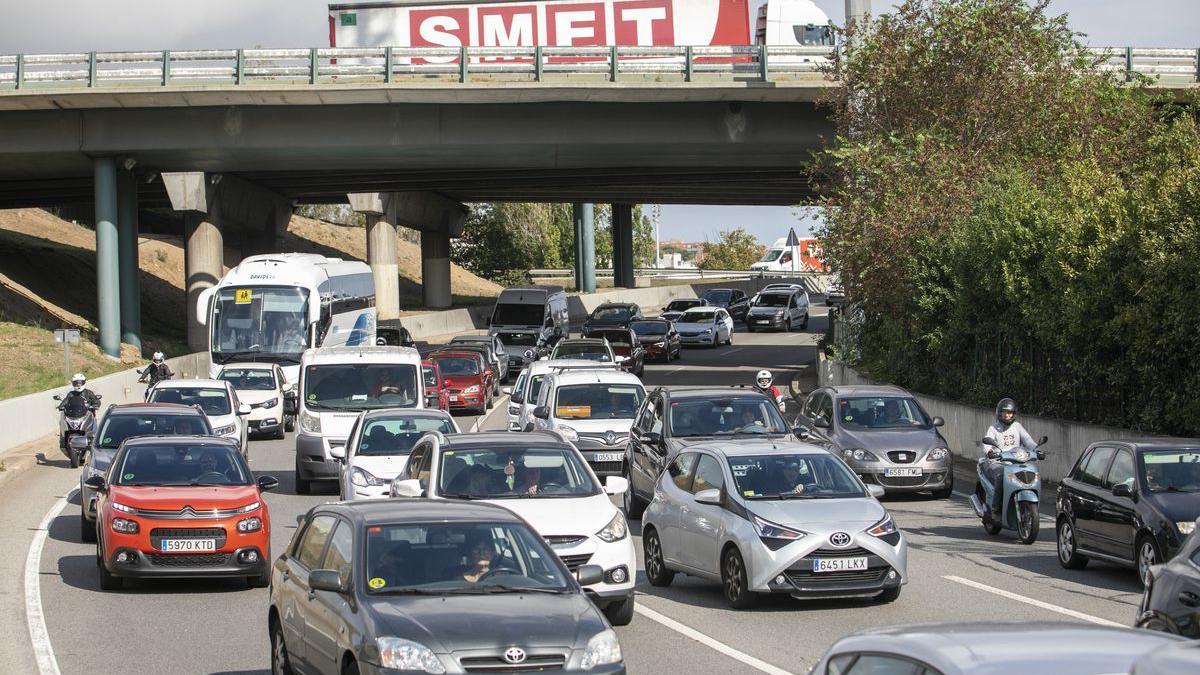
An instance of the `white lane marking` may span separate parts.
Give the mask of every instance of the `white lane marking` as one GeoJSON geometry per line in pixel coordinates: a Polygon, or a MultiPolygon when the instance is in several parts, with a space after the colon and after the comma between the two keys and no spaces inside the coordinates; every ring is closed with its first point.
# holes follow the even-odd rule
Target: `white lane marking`
{"type": "Polygon", "coordinates": [[[991,586],[957,576],[947,575],[942,578],[1003,597],[1014,600],[1036,607],[1084,621],[1100,625],[1118,627],[1127,627],[1123,624],[1104,619],[1025,596],[998,589],[991,586]]]}
{"type": "Polygon", "coordinates": [[[495,402],[492,410],[478,417],[475,422],[470,428],[467,433],[477,433],[490,417],[503,410],[507,416],[507,406],[509,399],[509,395],[504,395],[499,401],[495,402]]]}
{"type": "Polygon", "coordinates": [[[40,594],[40,560],[50,525],[66,507],[70,498],[79,490],[74,487],[68,494],[60,499],[47,513],[37,528],[28,552],[24,573],[24,587],[27,624],[39,671],[43,675],[58,675],[60,672],[47,629],[40,594]]]}
{"type": "Polygon", "coordinates": [[[690,627],[647,607],[640,603],[635,603],[636,612],[664,626],[730,657],[744,664],[770,675],[793,675],[789,672],[731,647],[690,627]]]}

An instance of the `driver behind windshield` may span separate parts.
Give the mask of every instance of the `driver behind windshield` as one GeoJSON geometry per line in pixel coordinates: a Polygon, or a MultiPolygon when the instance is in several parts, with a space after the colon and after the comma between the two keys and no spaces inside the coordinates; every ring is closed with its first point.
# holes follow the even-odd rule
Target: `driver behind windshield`
{"type": "Polygon", "coordinates": [[[798,493],[803,493],[816,483],[810,472],[801,472],[800,462],[793,460],[787,460],[781,470],[774,473],[773,491],[780,494],[789,492],[798,493]]]}
{"type": "Polygon", "coordinates": [[[472,583],[478,583],[493,569],[492,565],[497,557],[495,545],[491,540],[480,535],[470,543],[464,556],[465,562],[460,573],[463,580],[472,583]]]}
{"type": "Polygon", "coordinates": [[[199,471],[195,480],[197,483],[208,474],[219,474],[221,478],[227,481],[228,477],[220,466],[219,457],[215,451],[205,451],[199,457],[197,463],[199,467],[199,471]]]}

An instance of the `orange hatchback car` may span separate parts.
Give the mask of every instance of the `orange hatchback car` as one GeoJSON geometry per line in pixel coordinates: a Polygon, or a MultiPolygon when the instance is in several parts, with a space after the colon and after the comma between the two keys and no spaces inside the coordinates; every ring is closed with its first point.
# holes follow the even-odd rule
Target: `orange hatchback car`
{"type": "Polygon", "coordinates": [[[243,577],[251,587],[265,587],[269,582],[270,546],[270,517],[261,493],[279,485],[275,478],[263,475],[256,482],[235,441],[223,438],[198,436],[150,436],[127,439],[118,449],[106,478],[94,475],[84,483],[98,492],[96,556],[102,590],[120,589],[127,578],[243,577]]]}

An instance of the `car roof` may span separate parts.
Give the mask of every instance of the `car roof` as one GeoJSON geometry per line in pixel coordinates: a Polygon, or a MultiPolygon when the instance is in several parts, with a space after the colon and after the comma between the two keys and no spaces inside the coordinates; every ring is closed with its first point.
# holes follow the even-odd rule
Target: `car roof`
{"type": "Polygon", "coordinates": [[[721,388],[712,387],[691,389],[664,388],[672,400],[698,400],[719,399],[735,397],[755,397],[769,400],[768,396],[750,387],[727,387],[721,388]]]}
{"type": "Polygon", "coordinates": [[[517,433],[505,431],[484,431],[473,433],[446,434],[442,436],[441,448],[463,449],[479,447],[508,447],[525,448],[535,444],[541,447],[552,446],[568,449],[572,446],[560,438],[557,434],[540,431],[533,432],[517,433]]]}
{"type": "Polygon", "coordinates": [[[556,374],[556,381],[559,386],[574,384],[594,383],[627,384],[631,383],[643,386],[641,380],[636,376],[630,373],[614,369],[604,370],[576,370],[566,371],[556,374]]]}
{"type": "Polygon", "coordinates": [[[482,357],[483,353],[478,350],[473,350],[453,348],[445,348],[428,353],[426,358],[431,360],[438,358],[463,358],[482,357]]]}
{"type": "Polygon", "coordinates": [[[221,436],[197,435],[140,435],[127,438],[123,441],[122,446],[150,444],[157,445],[193,445],[199,443],[203,443],[228,446],[233,449],[238,449],[238,444],[236,440],[221,436]]]}
{"type": "Polygon", "coordinates": [[[204,413],[193,406],[174,403],[131,403],[127,404],[113,404],[107,411],[107,415],[173,414],[178,415],[204,416],[204,413]]]}
{"type": "Polygon", "coordinates": [[[610,308],[619,307],[631,308],[639,306],[636,303],[628,302],[606,301],[596,307],[593,311],[603,308],[610,308]]]}
{"type": "Polygon", "coordinates": [[[744,436],[736,439],[721,439],[701,441],[687,447],[683,452],[705,449],[727,457],[779,454],[829,455],[828,451],[818,446],[797,440],[793,437],[787,436],[780,438],[749,439],[744,436]]]}
{"type": "Polygon", "coordinates": [[[568,338],[560,341],[557,346],[578,344],[587,345],[603,345],[607,342],[602,338],[584,338],[568,338]]]}
{"type": "Polygon", "coordinates": [[[893,385],[841,385],[837,386],[829,387],[837,396],[857,396],[894,395],[911,396],[910,392],[901,387],[893,385]]]}
{"type": "Polygon", "coordinates": [[[583,368],[587,367],[598,368],[610,368],[613,364],[599,362],[586,359],[578,359],[563,358],[559,359],[549,359],[545,361],[535,361],[529,365],[531,375],[536,375],[543,374],[554,371],[555,369],[568,367],[577,368],[583,368]]]}
{"type": "Polygon", "coordinates": [[[1129,439],[1114,439],[1110,441],[1099,441],[1092,444],[1111,443],[1119,443],[1133,446],[1137,450],[1175,449],[1180,448],[1200,448],[1200,439],[1194,438],[1172,437],[1140,437],[1129,439]]]}
{"type": "Polygon", "coordinates": [[[505,508],[479,501],[439,500],[415,498],[411,499],[377,499],[327,503],[315,507],[314,512],[339,514],[352,521],[365,525],[388,524],[400,522],[435,522],[444,523],[490,521],[512,523],[523,523],[517,515],[505,508]]]}
{"type": "Polygon", "coordinates": [[[365,420],[383,417],[384,418],[418,418],[439,417],[450,418],[449,413],[442,410],[430,408],[384,408],[382,409],[373,409],[362,413],[362,419],[365,420]]]}
{"type": "Polygon", "coordinates": [[[491,343],[498,339],[496,335],[478,334],[470,334],[466,335],[459,335],[452,337],[450,342],[453,343],[456,341],[461,342],[467,341],[472,342],[476,342],[491,343]]]}
{"type": "Polygon", "coordinates": [[[278,365],[274,363],[260,362],[232,362],[221,365],[222,370],[231,369],[273,370],[278,365]]]}

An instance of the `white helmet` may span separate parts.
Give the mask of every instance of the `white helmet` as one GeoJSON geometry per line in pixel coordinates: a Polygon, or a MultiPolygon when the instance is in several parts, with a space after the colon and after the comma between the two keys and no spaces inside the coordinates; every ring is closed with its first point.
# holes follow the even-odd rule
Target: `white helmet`
{"type": "Polygon", "coordinates": [[[75,373],[70,380],[74,391],[79,392],[83,390],[86,384],[86,378],[83,373],[75,373]]]}
{"type": "Polygon", "coordinates": [[[766,388],[772,384],[773,376],[769,370],[764,369],[759,371],[756,376],[756,383],[759,387],[766,388]]]}
{"type": "Polygon", "coordinates": [[[161,364],[164,360],[164,354],[160,351],[156,351],[152,356],[152,362],[156,364],[161,364]]]}

